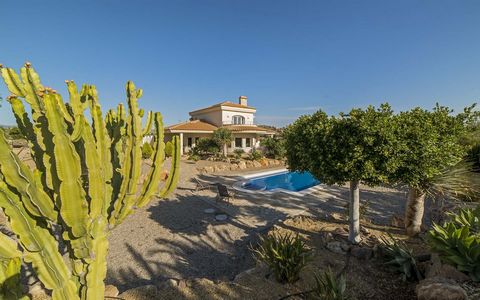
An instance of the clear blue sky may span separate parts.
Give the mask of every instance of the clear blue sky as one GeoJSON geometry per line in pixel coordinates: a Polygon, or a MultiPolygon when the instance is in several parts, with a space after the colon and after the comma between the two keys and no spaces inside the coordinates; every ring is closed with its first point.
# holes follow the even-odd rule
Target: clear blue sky
{"type": "MultiPolygon", "coordinates": [[[[384,1],[319,1],[202,0],[150,1],[99,0],[95,1],[19,1],[1,0],[0,5],[0,63],[18,69],[26,61],[31,61],[39,72],[45,85],[53,87],[65,94],[64,79],[73,79],[78,83],[88,82],[97,85],[104,108],[109,108],[124,100],[124,83],[130,79],[145,90],[141,106],[163,112],[166,124],[187,120],[189,111],[225,100],[235,101],[239,95],[248,95],[250,105],[257,107],[257,123],[279,125],[285,125],[300,115],[310,113],[320,108],[331,114],[388,100],[397,111],[416,106],[431,108],[437,102],[459,109],[480,99],[480,1],[384,1]]],[[[13,120],[8,103],[3,103],[0,113],[0,124],[12,124],[13,120]]],[[[8,96],[5,86],[0,84],[0,96],[8,96]]]]}

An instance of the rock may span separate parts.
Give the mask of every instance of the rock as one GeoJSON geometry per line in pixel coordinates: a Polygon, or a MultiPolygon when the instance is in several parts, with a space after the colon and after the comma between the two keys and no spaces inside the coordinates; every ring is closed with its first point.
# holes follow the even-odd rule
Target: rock
{"type": "Polygon", "coordinates": [[[343,215],[339,213],[331,213],[328,217],[328,219],[335,221],[343,221],[344,219],[343,215]]]}
{"type": "Polygon", "coordinates": [[[22,139],[17,139],[19,140],[12,140],[10,143],[13,149],[14,148],[20,148],[27,147],[28,145],[27,141],[22,139]]]}
{"type": "Polygon", "coordinates": [[[341,246],[342,250],[346,252],[350,250],[351,246],[346,243],[341,243],[341,246]]]}
{"type": "Polygon", "coordinates": [[[252,161],[248,160],[246,162],[246,167],[248,168],[252,168],[254,165],[252,161]]]}
{"type": "Polygon", "coordinates": [[[342,236],[343,237],[348,237],[348,231],[346,230],[342,227],[340,227],[336,228],[333,232],[333,234],[342,236]]]}
{"type": "Polygon", "coordinates": [[[262,167],[266,167],[270,164],[269,163],[268,159],[264,158],[263,158],[259,161],[262,167]]]}
{"type": "Polygon", "coordinates": [[[212,214],[216,211],[215,210],[214,208],[206,208],[208,209],[204,209],[204,213],[211,214],[212,214]]]}
{"type": "Polygon", "coordinates": [[[119,295],[118,298],[120,298],[124,300],[145,300],[156,299],[158,298],[158,294],[157,287],[154,285],[144,285],[146,286],[142,286],[128,290],[119,295]]]}
{"type": "Polygon", "coordinates": [[[246,161],[240,161],[238,164],[238,168],[242,170],[247,168],[247,166],[245,162],[246,161]]]}
{"type": "Polygon", "coordinates": [[[51,299],[51,298],[43,288],[40,284],[34,284],[29,290],[29,292],[28,292],[31,297],[32,300],[47,300],[51,299]]]}
{"type": "Polygon", "coordinates": [[[205,167],[204,168],[204,173],[212,173],[214,172],[214,168],[211,166],[207,166],[205,167]]]}
{"type": "Polygon", "coordinates": [[[363,226],[361,228],[361,233],[366,234],[364,235],[368,235],[370,234],[370,230],[367,228],[363,226]]]}
{"type": "Polygon", "coordinates": [[[184,279],[182,279],[178,281],[178,288],[181,289],[185,289],[187,286],[187,281],[184,279]]]}
{"type": "Polygon", "coordinates": [[[228,216],[225,214],[217,214],[215,217],[216,220],[219,221],[223,221],[227,220],[228,216]]]}
{"type": "Polygon", "coordinates": [[[467,295],[464,289],[455,283],[455,281],[438,277],[434,277],[423,280],[417,285],[416,289],[417,299],[420,300],[462,300],[467,299],[467,295]]]}
{"type": "Polygon", "coordinates": [[[351,255],[361,260],[366,260],[370,259],[373,255],[373,249],[366,247],[353,246],[350,250],[351,255]]]}
{"type": "Polygon", "coordinates": [[[425,276],[426,278],[439,277],[454,280],[457,282],[463,282],[471,280],[469,276],[459,271],[454,267],[450,265],[442,263],[438,254],[432,254],[430,262],[431,263],[426,265],[425,276]]]}
{"type": "Polygon", "coordinates": [[[159,284],[158,285],[159,293],[162,293],[162,290],[172,288],[176,288],[178,285],[178,280],[171,278],[164,281],[163,281],[159,284]]]}
{"type": "Polygon", "coordinates": [[[255,161],[253,161],[253,167],[258,168],[259,168],[263,166],[259,163],[261,162],[255,161]]]}
{"type": "Polygon", "coordinates": [[[334,253],[341,254],[345,254],[346,251],[344,249],[345,247],[341,244],[345,244],[339,241],[331,241],[326,244],[326,248],[332,252],[334,253]]]}
{"type": "Polygon", "coordinates": [[[330,242],[333,240],[333,235],[329,232],[321,232],[320,235],[320,239],[322,244],[325,246],[330,242]]]}
{"type": "Polygon", "coordinates": [[[391,226],[400,228],[404,228],[404,218],[401,217],[396,215],[393,215],[391,219],[391,226]]]}
{"type": "Polygon", "coordinates": [[[117,297],[119,295],[119,291],[116,286],[110,285],[106,285],[105,288],[105,296],[108,297],[117,297]]]}
{"type": "Polygon", "coordinates": [[[230,170],[233,171],[238,169],[239,168],[238,164],[233,163],[233,164],[230,165],[230,170]]]}

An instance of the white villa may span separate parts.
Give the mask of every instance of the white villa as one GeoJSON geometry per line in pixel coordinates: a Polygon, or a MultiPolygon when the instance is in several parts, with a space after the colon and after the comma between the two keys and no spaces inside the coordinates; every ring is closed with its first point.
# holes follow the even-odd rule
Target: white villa
{"type": "Polygon", "coordinates": [[[186,153],[195,146],[197,140],[206,137],[211,137],[216,129],[223,127],[230,129],[233,134],[233,139],[228,148],[229,153],[235,149],[242,148],[245,152],[249,152],[254,148],[259,147],[259,140],[264,136],[272,136],[276,133],[271,130],[255,125],[254,121],[256,109],[247,105],[247,96],[240,96],[238,104],[232,102],[226,101],[204,108],[189,112],[190,118],[188,122],[173,125],[165,128],[165,141],[171,140],[173,135],[179,135],[182,146],[181,150],[181,154],[186,153]]]}

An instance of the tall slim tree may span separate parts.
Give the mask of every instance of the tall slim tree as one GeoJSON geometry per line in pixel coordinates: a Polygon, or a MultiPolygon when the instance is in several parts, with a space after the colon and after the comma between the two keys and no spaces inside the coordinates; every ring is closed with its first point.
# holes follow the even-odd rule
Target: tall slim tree
{"type": "Polygon", "coordinates": [[[233,138],[232,133],[228,128],[223,128],[221,127],[216,130],[213,135],[213,139],[221,146],[223,150],[223,153],[226,157],[227,153],[227,147],[228,143],[230,143],[232,139],[233,138]]]}
{"type": "Polygon", "coordinates": [[[391,123],[393,112],[388,104],[383,104],[378,110],[371,106],[365,110],[353,109],[348,115],[342,114],[338,117],[329,116],[321,110],[311,116],[302,116],[293,124],[286,128],[284,135],[288,165],[291,170],[311,172],[317,179],[326,184],[343,184],[350,181],[349,240],[352,244],[360,242],[359,206],[360,198],[359,192],[360,184],[375,185],[387,182],[389,169],[395,169],[397,163],[392,154],[395,142],[391,123]]]}

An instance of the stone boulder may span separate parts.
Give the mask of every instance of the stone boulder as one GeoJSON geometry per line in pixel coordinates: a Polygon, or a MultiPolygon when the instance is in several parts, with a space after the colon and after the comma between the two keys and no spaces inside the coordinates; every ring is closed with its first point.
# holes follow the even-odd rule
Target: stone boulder
{"type": "Polygon", "coordinates": [[[112,285],[106,285],[105,288],[105,297],[117,297],[119,295],[119,291],[118,288],[112,285]]]}
{"type": "Polygon", "coordinates": [[[326,248],[332,252],[335,253],[340,254],[344,254],[348,251],[349,247],[346,243],[338,241],[331,241],[326,244],[326,248]]]}
{"type": "Polygon", "coordinates": [[[443,278],[438,277],[434,277],[423,280],[417,285],[416,289],[417,299],[420,300],[464,300],[468,299],[465,290],[456,283],[455,281],[443,278]]]}
{"type": "Polygon", "coordinates": [[[454,266],[442,263],[438,254],[432,254],[430,262],[425,269],[425,278],[439,277],[454,280],[457,282],[463,282],[471,280],[469,276],[457,270],[454,266]]]}
{"type": "Polygon", "coordinates": [[[247,168],[247,166],[245,162],[246,161],[240,161],[238,164],[238,168],[242,170],[247,168]]]}
{"type": "Polygon", "coordinates": [[[373,257],[373,249],[366,247],[355,246],[350,249],[350,254],[360,260],[367,260],[373,257]]]}
{"type": "Polygon", "coordinates": [[[124,300],[143,300],[158,299],[158,291],[156,286],[154,285],[145,285],[128,290],[119,295],[118,298],[120,298],[124,300]]]}

